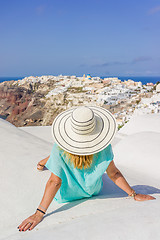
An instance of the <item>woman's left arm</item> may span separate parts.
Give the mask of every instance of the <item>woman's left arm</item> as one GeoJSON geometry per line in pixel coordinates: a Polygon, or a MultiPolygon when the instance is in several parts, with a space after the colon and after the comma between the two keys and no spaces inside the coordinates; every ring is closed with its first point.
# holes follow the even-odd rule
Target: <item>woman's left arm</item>
{"type": "Polygon", "coordinates": [[[63,181],[59,177],[52,173],[49,179],[46,184],[45,190],[43,196],[43,197],[38,208],[40,210],[36,210],[36,212],[32,215],[23,221],[18,227],[19,231],[22,231],[31,230],[38,224],[39,224],[43,217],[45,213],[52,201],[57,192],[61,185],[61,181],[63,181]]]}
{"type": "Polygon", "coordinates": [[[152,200],[155,199],[155,198],[149,195],[139,194],[135,194],[135,192],[130,186],[122,174],[119,170],[115,165],[113,160],[112,160],[108,167],[106,171],[110,179],[119,187],[127,193],[127,194],[131,196],[133,195],[135,200],[138,201],[152,200]]]}

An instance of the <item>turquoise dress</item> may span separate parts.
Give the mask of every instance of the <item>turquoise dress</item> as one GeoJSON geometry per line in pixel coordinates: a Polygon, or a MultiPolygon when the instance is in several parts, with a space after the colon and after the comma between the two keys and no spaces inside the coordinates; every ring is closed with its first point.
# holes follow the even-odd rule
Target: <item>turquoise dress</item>
{"type": "Polygon", "coordinates": [[[66,159],[66,155],[64,154],[62,149],[60,149],[56,143],[54,143],[50,156],[45,166],[48,169],[53,173],[62,179],[62,183],[54,198],[55,201],[59,203],[63,203],[79,199],[86,198],[96,195],[101,191],[103,185],[102,176],[105,171],[114,157],[111,144],[108,145],[105,149],[98,153],[93,155],[93,160],[90,168],[86,169],[82,168],[83,169],[74,168],[74,165],[66,159]]]}

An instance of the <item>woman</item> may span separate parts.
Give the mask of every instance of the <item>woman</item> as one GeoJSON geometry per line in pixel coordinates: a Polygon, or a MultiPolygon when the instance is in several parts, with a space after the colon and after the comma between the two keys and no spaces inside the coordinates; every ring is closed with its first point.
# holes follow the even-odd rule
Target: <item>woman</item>
{"type": "Polygon", "coordinates": [[[63,112],[56,117],[52,125],[52,134],[55,142],[50,156],[39,162],[38,169],[42,170],[45,165],[51,172],[51,175],[48,181],[47,181],[43,197],[40,204],[35,213],[23,221],[18,227],[20,231],[32,230],[42,219],[49,206],[53,199],[59,203],[67,202],[93,196],[98,194],[102,188],[103,183],[102,178],[103,173],[106,171],[110,179],[136,201],[153,200],[153,197],[148,195],[138,194],[131,188],[121,173],[116,167],[113,160],[114,156],[112,151],[112,147],[110,143],[114,137],[117,130],[116,121],[112,114],[106,109],[99,107],[88,107],[85,106],[81,107],[73,108],[63,112]]]}

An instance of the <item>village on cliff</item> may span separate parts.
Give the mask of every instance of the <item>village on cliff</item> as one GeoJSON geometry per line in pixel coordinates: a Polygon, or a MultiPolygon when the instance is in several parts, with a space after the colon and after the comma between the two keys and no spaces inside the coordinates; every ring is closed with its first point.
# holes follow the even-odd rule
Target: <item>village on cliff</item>
{"type": "Polygon", "coordinates": [[[61,112],[74,106],[85,105],[89,106],[94,105],[104,107],[114,114],[119,128],[120,128],[130,119],[133,114],[154,113],[160,113],[160,82],[155,83],[157,84],[149,83],[143,86],[142,82],[136,82],[130,79],[122,81],[116,77],[111,77],[102,79],[99,77],[92,77],[88,74],[87,76],[83,75],[82,77],[72,76],[65,76],[61,75],[57,76],[35,76],[25,77],[24,79],[15,81],[3,82],[0,85],[0,115],[5,117],[10,122],[17,126],[40,126],[51,125],[55,117],[61,112]]]}

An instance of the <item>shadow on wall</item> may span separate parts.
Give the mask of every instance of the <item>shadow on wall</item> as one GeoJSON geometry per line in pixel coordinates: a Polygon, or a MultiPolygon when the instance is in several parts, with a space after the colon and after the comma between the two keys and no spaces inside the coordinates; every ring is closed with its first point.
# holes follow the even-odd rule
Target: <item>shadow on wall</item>
{"type": "MultiPolygon", "coordinates": [[[[111,180],[110,179],[106,173],[104,173],[102,177],[103,181],[103,187],[101,191],[98,195],[92,197],[92,200],[97,199],[117,198],[121,198],[129,196],[122,190],[111,180]]],[[[131,187],[138,193],[145,194],[160,194],[160,189],[158,189],[154,187],[146,185],[136,185],[134,186],[131,187]]],[[[88,198],[84,198],[82,199],[69,202],[59,208],[55,210],[50,213],[46,214],[46,215],[44,218],[49,216],[58,212],[64,211],[72,208],[88,200],[88,198]]],[[[91,199],[90,197],[89,199],[91,199]]]]}

